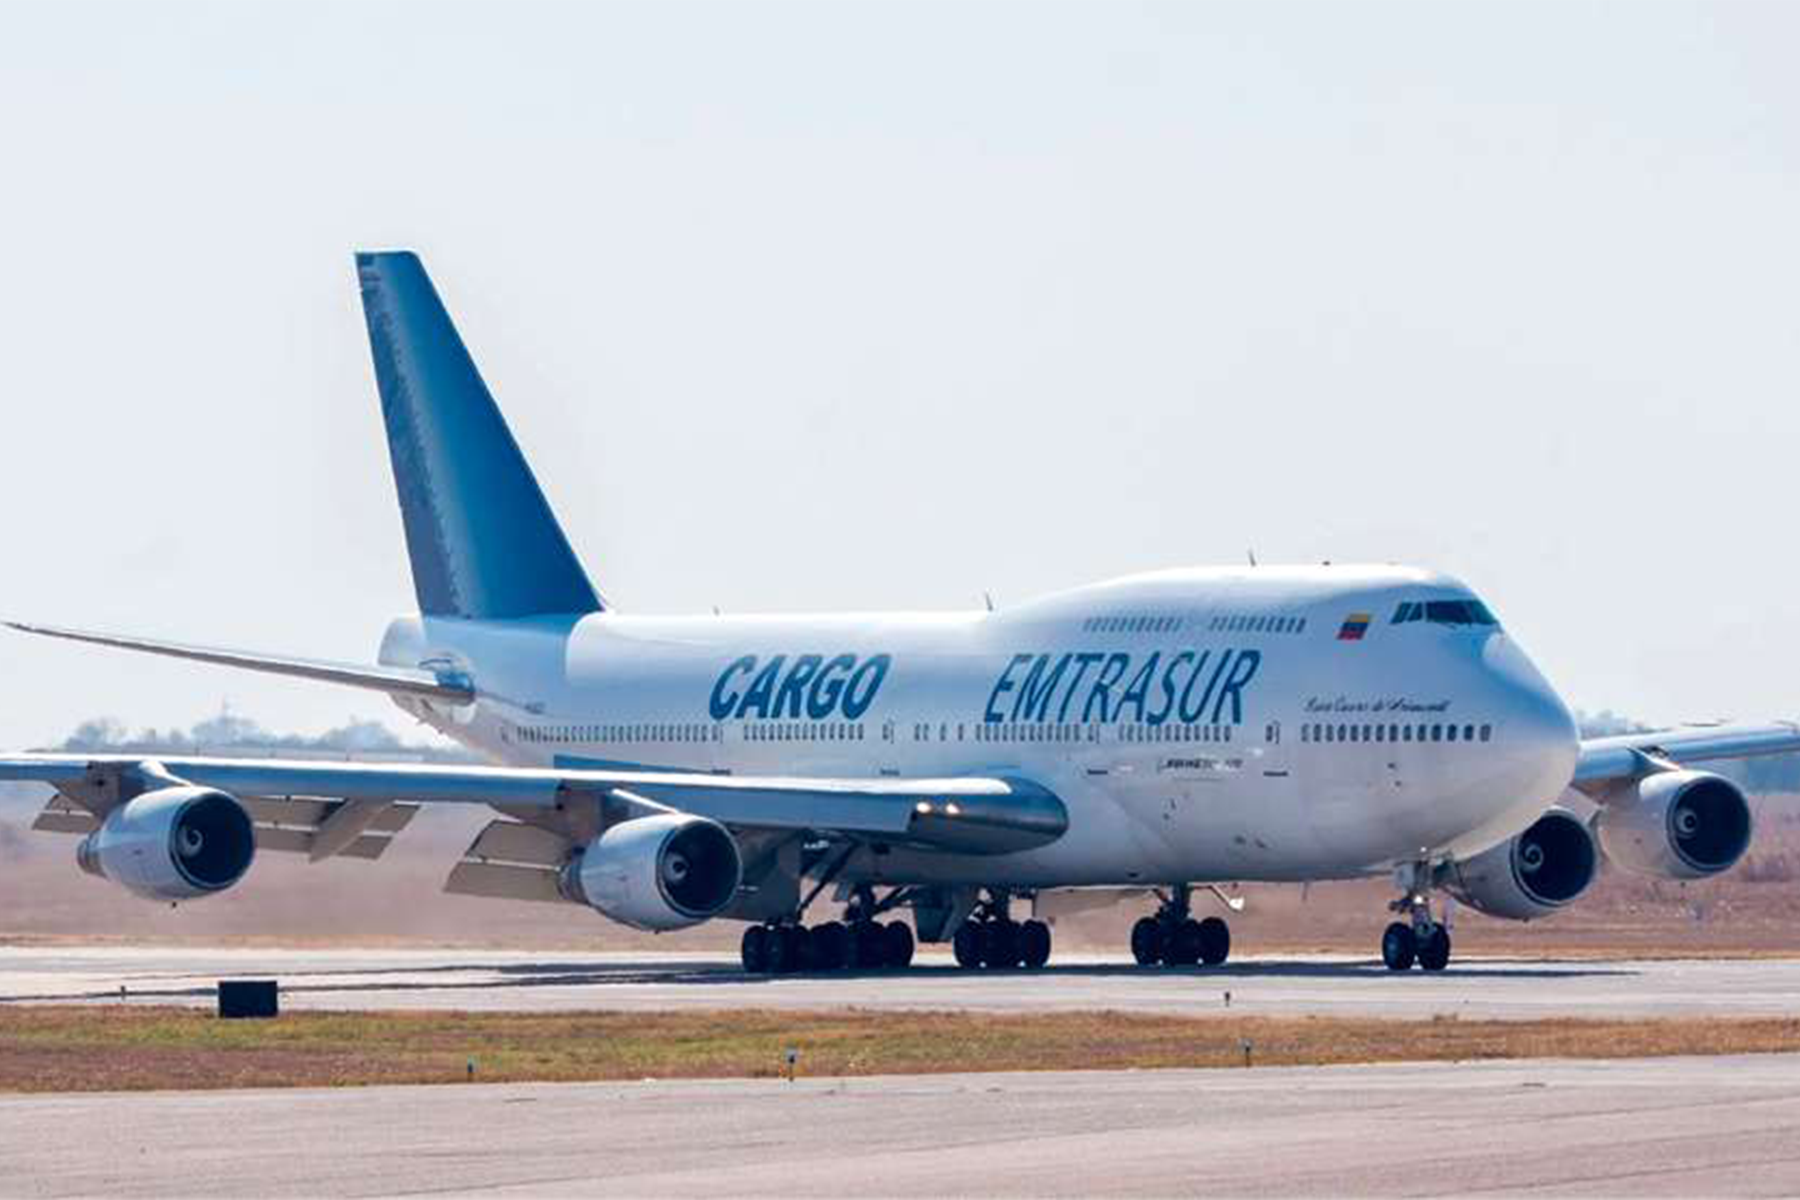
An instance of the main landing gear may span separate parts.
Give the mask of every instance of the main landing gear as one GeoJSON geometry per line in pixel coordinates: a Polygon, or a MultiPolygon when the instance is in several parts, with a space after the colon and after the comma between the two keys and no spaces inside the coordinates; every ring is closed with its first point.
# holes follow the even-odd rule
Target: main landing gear
{"type": "Polygon", "coordinates": [[[902,921],[879,922],[875,918],[892,906],[892,902],[877,904],[871,888],[857,888],[842,921],[829,921],[809,928],[796,918],[776,923],[752,925],[745,930],[740,947],[743,969],[754,974],[778,974],[807,971],[898,969],[909,966],[916,946],[911,928],[902,921]]]}
{"type": "Polygon", "coordinates": [[[1034,919],[1020,923],[1011,919],[1007,892],[992,892],[956,930],[952,940],[953,955],[959,966],[966,969],[1042,968],[1048,961],[1053,947],[1051,929],[1045,922],[1034,919]]]}
{"type": "Polygon", "coordinates": [[[1230,932],[1227,923],[1215,915],[1198,921],[1191,916],[1191,886],[1184,884],[1172,887],[1167,895],[1159,894],[1161,904],[1157,913],[1137,920],[1131,932],[1131,951],[1138,965],[1186,966],[1200,964],[1215,966],[1225,963],[1230,951],[1230,932]]]}
{"type": "Polygon", "coordinates": [[[1384,964],[1390,971],[1406,971],[1416,964],[1426,971],[1442,971],[1451,959],[1451,938],[1447,925],[1435,919],[1431,908],[1428,882],[1431,876],[1429,863],[1414,863],[1400,871],[1398,878],[1405,894],[1389,904],[1390,911],[1406,915],[1407,920],[1390,923],[1384,932],[1381,947],[1384,964]]]}

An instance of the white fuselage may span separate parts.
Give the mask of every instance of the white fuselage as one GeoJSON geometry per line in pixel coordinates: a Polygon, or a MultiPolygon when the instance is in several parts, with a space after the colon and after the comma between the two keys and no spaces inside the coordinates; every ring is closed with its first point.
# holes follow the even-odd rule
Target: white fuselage
{"type": "Polygon", "coordinates": [[[1399,568],[1254,568],[1163,571],[1072,590],[1004,612],[741,617],[596,615],[503,623],[405,618],[389,627],[382,662],[465,670],[479,685],[480,700],[454,711],[411,700],[406,707],[461,742],[512,765],[626,765],[738,773],[834,776],[1020,775],[1052,790],[1068,808],[1068,833],[1044,848],[990,859],[904,852],[858,859],[857,875],[886,881],[1038,886],[1341,878],[1384,870],[1399,862],[1468,857],[1529,826],[1568,786],[1578,748],[1568,709],[1500,626],[1441,619],[1475,598],[1463,584],[1438,574],[1399,568]],[[1402,604],[1428,606],[1433,617],[1394,622],[1402,604]]]}

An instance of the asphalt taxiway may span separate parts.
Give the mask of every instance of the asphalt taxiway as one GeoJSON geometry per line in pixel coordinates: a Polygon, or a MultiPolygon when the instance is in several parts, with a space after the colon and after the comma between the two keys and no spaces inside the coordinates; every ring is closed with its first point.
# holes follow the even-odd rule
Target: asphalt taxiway
{"type": "Polygon", "coordinates": [[[1612,961],[1459,960],[1443,973],[1391,973],[1373,959],[1329,956],[1248,957],[1215,969],[1142,969],[1116,958],[1067,956],[1043,971],[964,972],[935,952],[907,971],[765,977],[748,975],[716,955],[581,954],[399,949],[338,950],[49,946],[0,948],[0,1003],[146,1003],[211,1005],[220,978],[266,977],[279,980],[284,1005],[291,1008],[508,1010],[789,1008],[962,1009],[982,1011],[1125,1010],[1186,1013],[1227,1006],[1263,1013],[1413,1018],[1442,1014],[1503,1018],[1800,1015],[1800,959],[1612,961]]]}
{"type": "Polygon", "coordinates": [[[1265,1194],[1793,1194],[1800,1191],[1800,1060],[1790,1055],[1593,1062],[1539,1060],[1304,1068],[760,1080],[0,1096],[0,1189],[18,1195],[358,1195],[411,1193],[670,1195],[992,1194],[996,1195],[1265,1194]]]}

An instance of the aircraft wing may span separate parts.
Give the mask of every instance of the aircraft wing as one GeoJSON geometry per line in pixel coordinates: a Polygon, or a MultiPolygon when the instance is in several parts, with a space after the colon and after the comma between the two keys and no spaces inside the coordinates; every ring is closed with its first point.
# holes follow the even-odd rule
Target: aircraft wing
{"type": "Polygon", "coordinates": [[[1800,752],[1800,723],[1777,722],[1758,725],[1715,725],[1695,726],[1583,740],[1574,778],[1575,786],[1601,785],[1615,780],[1634,778],[1678,766],[1777,754],[1800,752]]]}
{"type": "Polygon", "coordinates": [[[1030,781],[999,776],[839,778],[716,775],[706,773],[131,755],[28,754],[0,758],[0,781],[38,781],[56,786],[77,824],[83,809],[96,824],[123,798],[149,787],[180,783],[215,789],[247,801],[318,799],[340,802],[366,816],[372,807],[442,803],[486,805],[540,824],[558,824],[559,815],[605,810],[623,816],[673,810],[709,818],[742,831],[803,831],[970,854],[999,854],[1040,846],[1056,840],[1067,828],[1067,813],[1058,797],[1030,781]]]}

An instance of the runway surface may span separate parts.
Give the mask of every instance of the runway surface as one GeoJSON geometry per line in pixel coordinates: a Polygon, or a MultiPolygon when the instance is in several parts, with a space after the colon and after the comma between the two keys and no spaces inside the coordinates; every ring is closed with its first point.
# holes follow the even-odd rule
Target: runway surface
{"type": "Polygon", "coordinates": [[[1594,1062],[1565,1061],[1192,1071],[883,1077],[848,1080],[710,1081],[0,1097],[0,1163],[9,1195],[374,1195],[417,1191],[692,1196],[941,1193],[1014,1195],[1233,1194],[1793,1194],[1800,1191],[1800,1060],[1786,1056],[1594,1062]]]}
{"type": "Polygon", "coordinates": [[[1462,959],[1442,974],[1388,972],[1374,959],[1318,956],[1244,959],[1216,969],[1146,970],[1114,958],[1066,958],[1042,972],[964,972],[934,953],[904,972],[776,977],[747,976],[733,964],[712,956],[524,953],[448,950],[292,950],[105,947],[0,947],[0,1002],[119,1002],[153,1003],[212,1004],[219,978],[274,977],[287,1007],[343,1009],[405,1008],[511,1010],[844,1007],[1008,1011],[1121,1008],[1135,1011],[1187,1013],[1225,1007],[1265,1013],[1407,1018],[1450,1012],[1473,1017],[1536,1018],[1561,1016],[1800,1015],[1800,960],[1552,961],[1462,959]]]}

